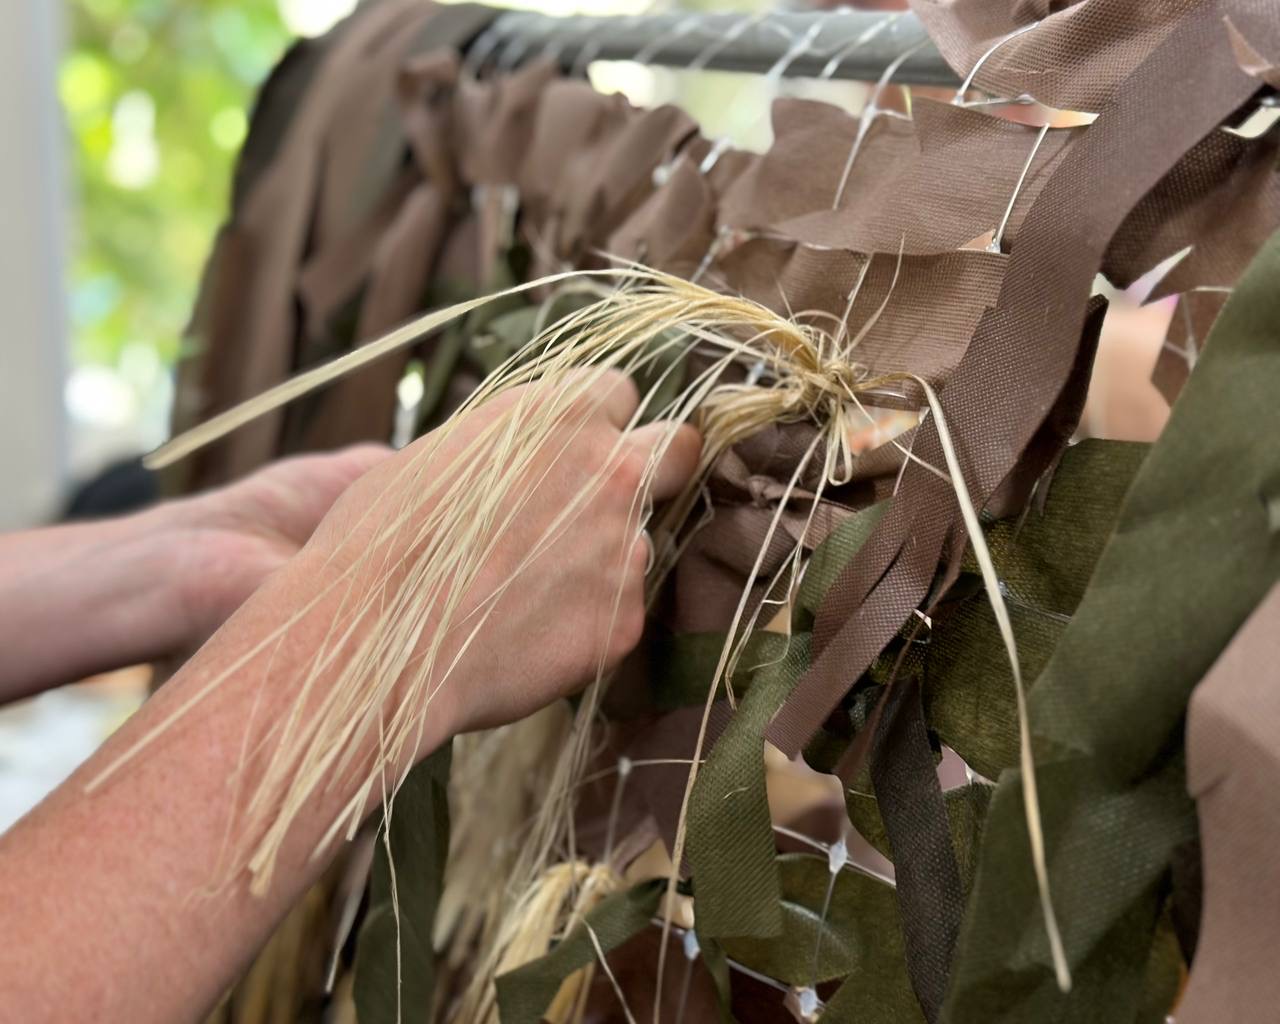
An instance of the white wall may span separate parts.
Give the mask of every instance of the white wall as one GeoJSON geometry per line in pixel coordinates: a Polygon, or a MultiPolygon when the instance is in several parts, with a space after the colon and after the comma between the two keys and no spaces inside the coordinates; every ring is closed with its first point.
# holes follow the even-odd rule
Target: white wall
{"type": "Polygon", "coordinates": [[[64,290],[65,242],[65,208],[68,191],[63,125],[56,94],[57,63],[61,48],[61,4],[51,0],[8,0],[0,40],[0,530],[34,523],[57,507],[66,476],[67,452],[62,398],[68,359],[64,290]]]}

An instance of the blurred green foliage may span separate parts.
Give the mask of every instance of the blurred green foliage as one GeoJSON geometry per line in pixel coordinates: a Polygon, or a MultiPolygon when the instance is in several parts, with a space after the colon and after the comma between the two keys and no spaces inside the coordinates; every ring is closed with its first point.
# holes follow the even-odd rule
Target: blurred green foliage
{"type": "Polygon", "coordinates": [[[60,71],[60,92],[73,142],[75,186],[79,207],[71,273],[71,305],[74,357],[77,363],[117,366],[140,346],[151,349],[166,364],[177,358],[182,333],[212,238],[226,211],[233,160],[246,131],[246,114],[256,87],[282,53],[289,37],[273,0],[69,0],[68,48],[60,71]]]}

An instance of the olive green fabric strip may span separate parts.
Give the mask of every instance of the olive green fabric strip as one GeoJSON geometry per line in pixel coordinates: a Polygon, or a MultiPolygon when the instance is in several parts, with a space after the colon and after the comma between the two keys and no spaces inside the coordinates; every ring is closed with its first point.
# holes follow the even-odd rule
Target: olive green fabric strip
{"type": "MultiPolygon", "coordinates": [[[[1080,603],[1104,548],[1116,524],[1124,499],[1151,447],[1148,443],[1087,439],[1066,449],[1052,471],[1038,484],[1029,509],[1020,517],[992,523],[983,532],[1006,589],[1006,603],[1053,613],[1071,614],[1080,603]]],[[[970,548],[965,566],[977,573],[978,567],[970,548]]]]}
{"type": "Polygon", "coordinates": [[[501,1021],[505,1024],[537,1024],[564,980],[576,971],[598,960],[597,945],[605,954],[615,949],[650,925],[666,887],[665,879],[654,879],[610,896],[587,914],[584,922],[578,925],[547,955],[498,977],[495,981],[501,1021]]]}
{"type": "MultiPolygon", "coordinates": [[[[783,925],[775,842],[765,786],[764,734],[768,724],[810,662],[810,634],[797,632],[789,638],[771,634],[756,634],[744,654],[734,683],[741,702],[699,773],[690,801],[687,856],[694,881],[699,934],[715,938],[777,936],[783,925]],[[738,677],[755,665],[745,696],[738,689],[738,677]]],[[[803,626],[804,608],[813,611],[840,569],[863,542],[883,510],[878,506],[851,515],[818,546],[807,565],[797,597],[796,627],[803,626]]],[[[705,694],[720,654],[723,638],[674,637],[683,657],[668,660],[669,669],[658,678],[659,693],[668,690],[676,680],[685,680],[677,689],[705,694]]]]}
{"type": "Polygon", "coordinates": [[[1055,987],[1031,866],[1019,773],[1006,771],[991,804],[979,873],[962,938],[944,1020],[954,1022],[1134,1020],[1172,852],[1195,834],[1194,808],[1183,787],[1182,729],[1190,691],[1280,573],[1280,547],[1270,512],[1280,492],[1280,349],[1280,235],[1270,239],[1227,303],[1161,438],[1139,470],[1086,593],[1045,670],[1031,690],[1030,707],[1051,884],[1075,984],[1068,996],[1055,987]]]}
{"type": "Polygon", "coordinates": [[[877,879],[846,868],[836,873],[833,886],[827,858],[790,854],[777,858],[782,886],[783,931],[776,939],[726,939],[724,948],[736,962],[790,985],[801,987],[847,977],[847,981],[822,1018],[824,1022],[841,1020],[906,1024],[923,1020],[905,970],[902,939],[893,888],[877,879]]]}
{"type": "MultiPolygon", "coordinates": [[[[674,635],[652,626],[647,648],[650,692],[644,711],[668,711],[704,703],[727,640],[725,633],[694,633],[674,635]]],[[[779,633],[756,632],[749,636],[730,681],[736,697],[742,698],[749,692],[755,677],[754,667],[783,659],[787,652],[789,638],[779,633]]]]}
{"type": "Polygon", "coordinates": [[[902,937],[898,926],[893,888],[882,881],[850,869],[839,870],[833,884],[827,858],[801,854],[783,854],[776,859],[780,881],[782,929],[777,936],[765,939],[740,937],[723,940],[724,949],[735,962],[789,985],[809,986],[861,973],[869,985],[879,977],[882,991],[900,1006],[916,1002],[908,983],[902,957],[902,937]]]}
{"type": "MultiPolygon", "coordinates": [[[[1150,447],[1146,444],[1088,439],[1066,450],[1051,477],[1041,481],[1032,504],[1020,518],[992,523],[984,533],[1001,581],[1017,642],[1024,679],[1034,680],[1048,663],[1088,583],[1103,548],[1116,523],[1124,497],[1150,447]]],[[[949,601],[945,613],[937,613],[927,649],[925,699],[926,719],[943,743],[955,750],[976,773],[993,780],[1017,763],[1019,745],[1014,686],[1005,648],[971,554],[966,557],[966,574],[952,591],[963,596],[949,601]]]]}
{"type": "Polygon", "coordinates": [[[727,957],[718,940],[698,933],[699,958],[711,978],[716,994],[719,1024],[736,1024],[732,1011],[732,993],[730,969],[727,957]]]}
{"type": "Polygon", "coordinates": [[[1184,964],[1172,912],[1167,908],[1158,921],[1150,956],[1145,971],[1136,1024],[1168,1024],[1170,1007],[1177,1001],[1182,982],[1184,964]]]}
{"type": "MultiPolygon", "coordinates": [[[[1024,679],[1033,680],[1048,662],[1117,519],[1122,500],[1149,448],[1149,444],[1089,439],[1067,449],[1053,473],[1040,482],[1030,507],[1020,517],[988,524],[985,535],[1002,582],[1021,657],[1024,679]]],[[[885,684],[896,666],[901,674],[923,669],[926,720],[931,731],[981,776],[992,779],[1017,763],[1018,736],[1014,690],[1007,654],[971,554],[966,554],[962,574],[933,612],[931,629],[920,632],[899,666],[901,637],[871,665],[864,680],[885,684]]],[[[818,548],[804,583],[818,582],[815,595],[802,592],[797,622],[807,622],[806,600],[811,605],[857,549],[852,544],[835,553],[843,532],[859,528],[851,519],[832,535],[832,545],[818,548]]],[[[831,721],[806,750],[806,758],[817,770],[834,771],[848,736],[830,732],[831,721]]],[[[850,711],[867,703],[861,688],[846,701],[850,711]]],[[[855,715],[851,725],[859,729],[867,715],[855,715]]],[[[868,511],[878,516],[883,505],[868,511]]]]}
{"type": "MultiPolygon", "coordinates": [[[[984,592],[979,588],[976,595],[964,601],[954,614],[934,630],[926,663],[925,705],[927,722],[944,744],[955,750],[970,768],[985,778],[996,780],[1002,772],[1018,763],[1019,739],[1015,694],[1007,652],[984,592]]],[[[1009,605],[1009,613],[1025,678],[1033,678],[1048,662],[1066,626],[1066,620],[1033,609],[1009,605]]]]}
{"type": "Polygon", "coordinates": [[[888,506],[887,502],[880,503],[852,514],[831,532],[815,550],[807,563],[797,596],[797,614],[806,616],[810,626],[818,607],[844,567],[850,562],[871,533],[888,506]]]}
{"type": "Polygon", "coordinates": [[[718,938],[733,936],[775,936],[782,927],[775,842],[765,786],[764,732],[771,717],[786,698],[809,661],[809,635],[792,636],[786,657],[756,671],[750,687],[698,775],[689,804],[687,854],[695,887],[695,903],[699,933],[718,938]]]}
{"type": "MultiPolygon", "coordinates": [[[[994,787],[986,782],[975,782],[945,791],[943,795],[953,848],[963,890],[967,894],[972,884],[977,865],[977,859],[983,824],[994,787]]],[[[846,791],[846,805],[850,820],[859,833],[880,853],[892,860],[893,853],[876,798],[868,793],[851,789],[846,791]]]]}
{"type": "Polygon", "coordinates": [[[950,832],[947,809],[937,771],[937,764],[925,724],[918,677],[909,675],[889,690],[872,746],[869,769],[896,870],[898,907],[905,943],[907,971],[927,1021],[936,1022],[944,996],[953,952],[961,921],[964,895],[950,832]]]}
{"type": "MultiPolygon", "coordinates": [[[[599,296],[590,292],[567,291],[558,294],[544,303],[531,303],[521,296],[497,308],[497,315],[491,315],[472,332],[468,348],[472,357],[486,376],[497,370],[505,361],[518,355],[544,327],[554,324],[598,300],[599,296]]],[[[493,287],[506,287],[518,283],[518,279],[507,271],[501,279],[492,282],[493,287]]]]}
{"type": "Polygon", "coordinates": [[[390,824],[380,830],[369,890],[369,910],[358,937],[353,990],[359,1024],[391,1024],[425,1022],[430,1018],[435,982],[435,963],[431,932],[442,887],[450,833],[447,791],[451,760],[451,749],[447,745],[414,768],[395,797],[390,824]],[[401,868],[395,874],[398,920],[392,897],[391,865],[401,868]]]}

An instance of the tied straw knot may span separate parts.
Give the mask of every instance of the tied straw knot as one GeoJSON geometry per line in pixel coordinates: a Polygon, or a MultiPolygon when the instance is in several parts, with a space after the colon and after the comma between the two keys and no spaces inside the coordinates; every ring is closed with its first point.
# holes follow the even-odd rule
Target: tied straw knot
{"type": "Polygon", "coordinates": [[[825,361],[817,370],[798,372],[794,378],[803,404],[808,410],[819,410],[825,405],[831,411],[844,406],[851,396],[866,386],[869,374],[865,364],[837,359],[825,361]]]}

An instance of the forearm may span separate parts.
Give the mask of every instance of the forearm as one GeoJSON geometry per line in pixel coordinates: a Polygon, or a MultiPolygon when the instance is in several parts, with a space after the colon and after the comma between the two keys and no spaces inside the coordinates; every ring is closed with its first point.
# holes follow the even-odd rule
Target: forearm
{"type": "MultiPolygon", "coordinates": [[[[0,957],[0,989],[22,1020],[126,1020],[139,1022],[196,1019],[213,1004],[324,865],[310,855],[338,809],[354,796],[353,782],[336,778],[296,821],[266,896],[250,896],[247,872],[228,873],[228,841],[267,750],[257,743],[296,704],[311,657],[331,634],[337,596],[321,602],[277,644],[269,644],[193,710],[175,722],[151,748],[90,794],[85,786],[221,672],[271,633],[283,619],[316,596],[315,568],[296,560],[270,580],[179,674],[79,772],[0,842],[0,906],[4,906],[5,956],[0,957]],[[229,877],[234,880],[219,892],[209,890],[229,877]]],[[[421,753],[450,735],[443,703],[433,717],[421,753]]]]}
{"type": "Polygon", "coordinates": [[[171,652],[187,626],[183,602],[175,584],[182,555],[168,539],[169,510],[160,509],[115,520],[53,527],[0,537],[0,704],[101,671],[147,661],[171,652]]]}

